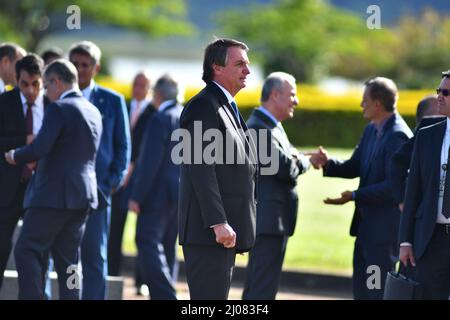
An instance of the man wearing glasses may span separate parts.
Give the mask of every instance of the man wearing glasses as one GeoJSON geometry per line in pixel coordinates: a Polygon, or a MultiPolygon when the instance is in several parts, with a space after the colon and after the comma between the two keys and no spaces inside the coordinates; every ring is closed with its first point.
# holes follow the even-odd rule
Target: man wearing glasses
{"type": "Polygon", "coordinates": [[[400,259],[405,266],[411,265],[416,267],[416,278],[422,285],[424,299],[438,299],[447,300],[450,294],[450,175],[449,171],[450,123],[450,70],[442,73],[442,79],[438,90],[438,106],[439,112],[447,117],[446,121],[419,130],[417,135],[408,179],[404,211],[401,217],[399,238],[400,246],[400,259]]]}

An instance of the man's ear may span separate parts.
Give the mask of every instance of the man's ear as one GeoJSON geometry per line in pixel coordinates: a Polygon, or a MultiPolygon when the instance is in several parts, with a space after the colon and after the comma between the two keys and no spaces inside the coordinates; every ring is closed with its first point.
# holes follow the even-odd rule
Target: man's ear
{"type": "Polygon", "coordinates": [[[100,64],[96,64],[94,68],[94,76],[98,74],[100,70],[100,64]]]}
{"type": "Polygon", "coordinates": [[[219,65],[215,64],[213,64],[212,67],[214,71],[214,74],[220,74],[220,71],[221,73],[223,67],[219,65]]]}

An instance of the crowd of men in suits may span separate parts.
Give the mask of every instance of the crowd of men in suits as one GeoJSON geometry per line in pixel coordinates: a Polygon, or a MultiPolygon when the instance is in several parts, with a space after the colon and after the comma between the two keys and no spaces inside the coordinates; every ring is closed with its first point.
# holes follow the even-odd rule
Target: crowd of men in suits
{"type": "MultiPolygon", "coordinates": [[[[20,299],[47,299],[45,280],[49,261],[53,261],[58,277],[61,299],[105,299],[107,295],[107,275],[120,275],[122,237],[128,210],[137,213],[136,238],[137,249],[136,285],[147,284],[152,299],[173,300],[177,298],[175,286],[178,270],[176,239],[182,244],[190,299],[228,299],[236,253],[250,252],[243,299],[275,299],[288,240],[295,230],[298,209],[297,178],[311,167],[323,170],[324,177],[361,178],[358,190],[343,192],[339,198],[324,200],[327,204],[340,205],[354,200],[356,206],[350,233],[356,237],[353,261],[353,291],[355,299],[382,299],[385,275],[395,268],[395,256],[406,266],[416,266],[408,272],[423,285],[423,298],[448,299],[450,291],[450,175],[447,180],[450,103],[450,72],[443,73],[437,97],[427,97],[418,107],[418,125],[415,136],[397,111],[398,89],[392,80],[380,76],[366,81],[361,105],[364,118],[370,121],[350,159],[343,161],[333,158],[321,146],[314,152],[300,153],[291,144],[281,122],[293,117],[298,102],[296,79],[286,72],[273,72],[264,80],[260,105],[245,122],[233,97],[245,86],[250,71],[247,44],[231,39],[217,39],[208,44],[204,53],[203,76],[206,86],[183,107],[179,103],[179,84],[167,74],[155,82],[150,98],[151,81],[146,71],[137,74],[133,82],[133,98],[127,107],[121,94],[99,86],[93,79],[100,69],[101,51],[93,42],[83,41],[72,45],[65,60],[57,49],[45,53],[46,67],[40,57],[10,43],[0,45],[0,84],[15,87],[0,95],[0,151],[6,155],[0,158],[0,284],[12,245],[11,238],[18,219],[23,218],[23,227],[14,251],[18,273],[20,299]],[[174,131],[183,130],[195,138],[200,123],[201,138],[213,130],[222,134],[243,159],[237,160],[223,144],[215,155],[215,161],[184,161],[180,165],[173,161],[174,131]],[[272,174],[264,174],[262,169],[269,164],[258,161],[264,145],[270,146],[279,168],[272,174]],[[383,282],[380,288],[367,287],[368,266],[380,267],[383,282]],[[82,277],[80,283],[70,283],[68,269],[74,267],[82,277]],[[247,133],[252,130],[267,134],[253,136],[247,133]]],[[[203,139],[199,144],[192,142],[186,156],[195,158],[209,150],[211,140],[203,139]]]]}

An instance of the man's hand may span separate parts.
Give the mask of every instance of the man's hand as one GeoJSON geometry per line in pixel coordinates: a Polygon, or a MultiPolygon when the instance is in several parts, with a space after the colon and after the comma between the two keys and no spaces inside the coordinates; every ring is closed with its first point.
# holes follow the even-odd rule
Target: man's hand
{"type": "Polygon", "coordinates": [[[403,213],[404,207],[404,203],[399,203],[398,207],[399,207],[400,212],[403,213]]]}
{"type": "Polygon", "coordinates": [[[5,158],[6,161],[11,165],[16,165],[16,163],[13,158],[13,156],[14,150],[10,150],[4,154],[5,158]]]}
{"type": "Polygon", "coordinates": [[[231,226],[226,223],[224,223],[213,227],[216,238],[216,242],[220,243],[221,244],[226,248],[232,248],[235,246],[236,242],[236,234],[232,228],[231,226]]]}
{"type": "Polygon", "coordinates": [[[327,151],[321,146],[319,146],[318,150],[314,152],[308,152],[304,154],[306,155],[310,155],[310,161],[314,168],[317,169],[323,168],[327,163],[329,159],[327,151]]]}
{"type": "Polygon", "coordinates": [[[32,143],[36,136],[32,134],[28,134],[30,135],[27,135],[26,142],[27,145],[32,143]]]}
{"type": "Polygon", "coordinates": [[[26,166],[32,171],[34,171],[35,170],[37,166],[37,162],[35,161],[33,162],[27,163],[26,166]]]}
{"type": "Polygon", "coordinates": [[[139,203],[133,200],[129,200],[129,202],[128,206],[129,210],[135,212],[137,214],[141,213],[140,212],[140,208],[139,203]]]}
{"type": "Polygon", "coordinates": [[[400,260],[406,268],[408,266],[408,262],[409,262],[411,266],[415,267],[416,266],[414,257],[413,253],[413,249],[412,246],[400,246],[399,257],[400,260]]]}
{"type": "Polygon", "coordinates": [[[324,200],[324,203],[329,204],[337,205],[341,205],[346,203],[352,200],[352,192],[350,191],[346,191],[341,193],[341,197],[332,199],[333,198],[328,198],[324,200]]]}

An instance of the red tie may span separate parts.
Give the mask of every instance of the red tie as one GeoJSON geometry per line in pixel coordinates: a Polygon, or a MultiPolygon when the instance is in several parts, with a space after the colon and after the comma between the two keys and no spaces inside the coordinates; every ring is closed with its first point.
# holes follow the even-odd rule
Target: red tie
{"type": "Polygon", "coordinates": [[[27,101],[26,104],[27,104],[26,119],[26,123],[27,133],[28,135],[33,134],[33,119],[32,106],[35,104],[27,101]]]}
{"type": "MultiPolygon", "coordinates": [[[[33,134],[33,119],[32,106],[35,104],[27,101],[26,104],[27,104],[27,108],[25,120],[26,120],[26,125],[27,135],[33,134]]],[[[26,182],[31,178],[32,174],[32,170],[26,165],[24,165],[22,172],[21,181],[26,182]]]]}

